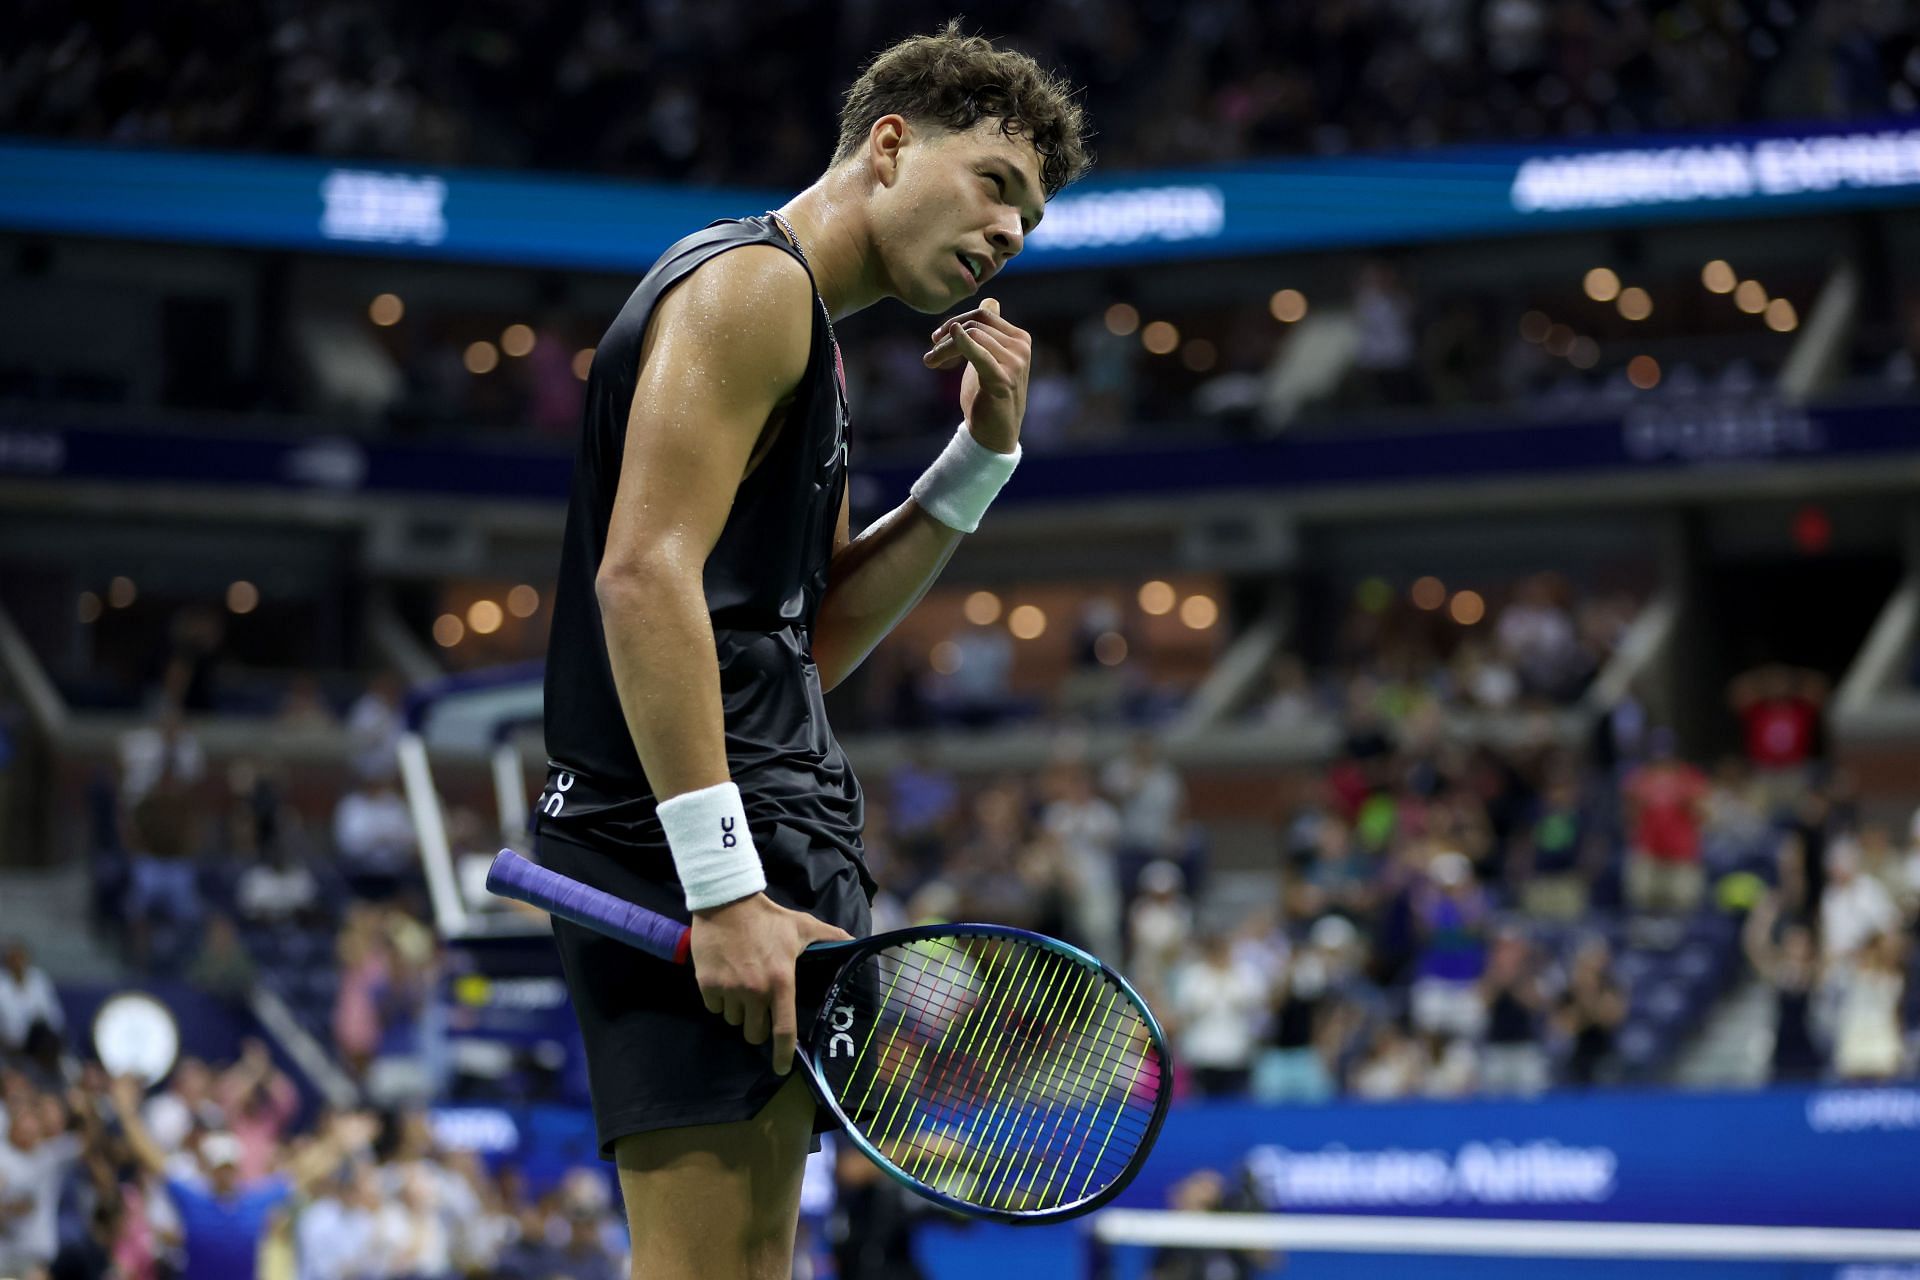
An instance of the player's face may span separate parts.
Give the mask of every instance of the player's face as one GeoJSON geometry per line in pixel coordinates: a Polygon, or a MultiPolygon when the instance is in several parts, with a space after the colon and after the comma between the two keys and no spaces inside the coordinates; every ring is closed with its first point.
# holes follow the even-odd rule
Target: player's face
{"type": "Polygon", "coordinates": [[[1002,134],[998,120],[988,119],[961,133],[931,130],[912,133],[897,154],[897,179],[888,190],[882,213],[881,249],[894,295],[922,313],[940,313],[973,296],[1017,254],[1044,211],[1038,154],[1025,138],[1002,134]]]}

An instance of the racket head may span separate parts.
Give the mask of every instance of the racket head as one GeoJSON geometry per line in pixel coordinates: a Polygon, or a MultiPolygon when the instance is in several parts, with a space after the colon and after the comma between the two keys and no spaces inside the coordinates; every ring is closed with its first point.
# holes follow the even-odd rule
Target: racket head
{"type": "Polygon", "coordinates": [[[1052,1223],[1091,1212],[1118,1195],[1140,1170],[1164,1122],[1172,1087],[1172,1064],[1161,1026],[1132,984],[1096,957],[1060,940],[1007,925],[961,924],[924,926],[809,949],[806,964],[836,966],[796,1056],[813,1080],[816,1097],[839,1120],[849,1141],[905,1187],[963,1215],[1016,1224],[1052,1223]]]}

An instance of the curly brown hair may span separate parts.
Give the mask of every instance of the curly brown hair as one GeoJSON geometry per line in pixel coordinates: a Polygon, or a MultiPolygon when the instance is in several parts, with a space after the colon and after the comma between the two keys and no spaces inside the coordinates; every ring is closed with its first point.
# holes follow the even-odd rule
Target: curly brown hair
{"type": "Polygon", "coordinates": [[[878,119],[895,113],[916,124],[932,123],[955,132],[969,130],[983,119],[998,119],[1003,134],[1028,138],[1040,158],[1043,193],[1048,199],[1085,173],[1092,163],[1086,120],[1067,81],[1043,69],[1028,54],[1000,49],[983,36],[965,34],[957,17],[935,34],[910,37],[877,54],[847,92],[840,119],[840,136],[833,163],[837,164],[857,154],[878,119]]]}

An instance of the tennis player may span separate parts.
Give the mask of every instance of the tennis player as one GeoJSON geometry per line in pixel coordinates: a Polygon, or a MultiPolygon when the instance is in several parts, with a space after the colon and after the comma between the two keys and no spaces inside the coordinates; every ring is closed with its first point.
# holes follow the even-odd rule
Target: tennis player
{"type": "Polygon", "coordinates": [[[825,718],[823,692],[839,683],[920,599],[1017,465],[1032,342],[985,297],[932,330],[926,362],[933,369],[964,364],[958,430],[903,504],[851,539],[847,490],[849,412],[833,321],[890,297],[932,315],[972,300],[1021,249],[1049,198],[1086,169],[1083,118],[1067,87],[1023,55],[962,34],[957,24],[882,51],[848,91],[831,167],[777,212],[716,223],[672,246],[645,276],[596,349],[571,495],[545,681],[545,735],[552,761],[538,816],[537,849],[547,866],[655,910],[691,919],[691,973],[561,921],[553,928],[583,1035],[600,1148],[617,1161],[634,1242],[634,1275],[649,1280],[752,1280],[789,1275],[804,1158],[822,1121],[792,1060],[796,1033],[794,958],[811,942],[868,933],[873,883],[862,860],[862,792],[825,718]]]}

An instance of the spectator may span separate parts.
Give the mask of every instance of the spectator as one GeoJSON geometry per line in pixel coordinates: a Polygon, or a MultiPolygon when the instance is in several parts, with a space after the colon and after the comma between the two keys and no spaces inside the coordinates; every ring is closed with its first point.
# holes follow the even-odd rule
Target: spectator
{"type": "Polygon", "coordinates": [[[1420,1046],[1398,1021],[1384,1021],[1375,1028],[1364,1052],[1351,1071],[1348,1089],[1355,1098],[1372,1101],[1395,1100],[1413,1096],[1419,1092],[1424,1080],[1426,1061],[1420,1046]]]}
{"type": "Polygon", "coordinates": [[[889,810],[894,822],[893,832],[907,858],[923,866],[939,857],[949,828],[960,814],[960,788],[952,771],[939,765],[921,738],[888,776],[889,810]]]}
{"type": "Polygon", "coordinates": [[[233,1003],[243,1002],[257,978],[257,970],[242,943],[231,918],[220,912],[209,916],[198,948],[187,970],[187,978],[193,985],[233,1003]]]}
{"type": "Polygon", "coordinates": [[[1497,938],[1479,989],[1485,1009],[1486,1042],[1479,1060],[1479,1083],[1488,1094],[1531,1097],[1547,1089],[1548,1061],[1540,1041],[1541,1021],[1548,1004],[1539,979],[1538,960],[1524,934],[1504,932],[1497,938]]]}
{"type": "Polygon", "coordinates": [[[1177,864],[1166,860],[1155,860],[1141,870],[1138,895],[1129,911],[1128,966],[1135,983],[1146,993],[1167,992],[1174,966],[1187,945],[1193,929],[1193,907],[1184,893],[1184,877],[1177,864]]]}
{"type": "Polygon", "coordinates": [[[348,1164],[310,1205],[298,1214],[295,1229],[296,1252],[300,1261],[299,1280],[358,1280],[370,1260],[377,1258],[376,1225],[382,1198],[375,1168],[367,1163],[348,1164]]]}
{"type": "Polygon", "coordinates": [[[1874,938],[1897,931],[1900,922],[1898,908],[1880,880],[1861,872],[1859,843],[1851,838],[1840,838],[1829,845],[1826,854],[1826,884],[1820,903],[1820,934],[1824,956],[1829,963],[1846,962],[1867,947],[1874,938]]]}
{"type": "Polygon", "coordinates": [[[1176,970],[1172,985],[1174,1019],[1178,1027],[1177,1059],[1189,1069],[1195,1091],[1202,1097],[1240,1096],[1247,1091],[1255,1046],[1257,1020],[1268,998],[1264,979],[1234,961],[1231,935],[1216,932],[1203,939],[1201,953],[1176,970]]]}
{"type": "Polygon", "coordinates": [[[243,1183],[239,1168],[243,1152],[241,1141],[231,1133],[213,1130],[201,1139],[192,1175],[170,1173],[166,1155],[154,1141],[141,1119],[140,1083],[131,1076],[115,1080],[112,1097],[136,1161],[149,1172],[166,1178],[166,1190],[181,1218],[184,1255],[180,1280],[252,1280],[260,1244],[272,1213],[294,1193],[296,1183],[311,1189],[332,1175],[356,1145],[349,1141],[365,1122],[354,1116],[337,1116],[329,1130],[302,1152],[293,1177],[279,1174],[243,1183]]]}
{"type": "Polygon", "coordinates": [[[399,676],[391,672],[383,672],[375,677],[347,712],[346,727],[352,746],[354,771],[360,778],[384,777],[397,767],[397,749],[405,724],[401,708],[405,688],[399,676]]]}
{"type": "Polygon", "coordinates": [[[1269,1048],[1258,1058],[1252,1084],[1255,1097],[1266,1102],[1317,1102],[1326,1100],[1334,1090],[1339,1044],[1350,1016],[1346,989],[1357,979],[1359,936],[1352,923],[1339,915],[1328,915],[1314,923],[1305,944],[1286,959],[1274,982],[1269,1048]]]}
{"type": "Polygon", "coordinates": [[[1909,905],[1909,914],[1920,913],[1920,808],[1917,808],[1910,820],[1907,847],[1901,859],[1901,878],[1905,887],[1903,898],[1909,905]]]}
{"type": "Polygon", "coordinates": [[[44,1277],[59,1250],[57,1213],[61,1187],[69,1169],[80,1159],[80,1141],[59,1122],[65,1113],[57,1098],[28,1091],[9,1098],[6,1114],[7,1130],[0,1142],[0,1276],[44,1277]]]}
{"type": "Polygon", "coordinates": [[[1588,674],[1587,659],[1578,642],[1573,617],[1562,599],[1568,592],[1563,582],[1550,573],[1529,576],[1519,585],[1511,602],[1501,612],[1495,629],[1501,655],[1512,664],[1526,694],[1560,702],[1571,700],[1588,674]]]}
{"type": "Polygon", "coordinates": [[[319,885],[311,869],[293,857],[284,840],[274,839],[256,850],[256,860],[248,864],[240,874],[235,890],[236,906],[242,919],[256,925],[282,924],[309,915],[318,905],[319,885]]]}
{"type": "MultiPolygon", "coordinates": [[[[1247,1280],[1270,1269],[1273,1258],[1246,1250],[1182,1247],[1156,1249],[1148,1262],[1147,1280],[1247,1280]]],[[[1202,1168],[1181,1179],[1168,1191],[1169,1207],[1176,1212],[1191,1214],[1237,1211],[1249,1207],[1233,1202],[1226,1179],[1214,1170],[1202,1168]]]]}
{"type": "Polygon", "coordinates": [[[171,788],[190,788],[204,779],[206,765],[204,752],[197,737],[185,724],[177,708],[169,706],[162,711],[154,724],[128,731],[119,740],[121,803],[130,813],[155,785],[165,782],[171,788]]]}
{"type": "Polygon", "coordinates": [[[1012,640],[1004,627],[966,624],[950,635],[944,643],[951,645],[949,664],[937,673],[928,698],[954,723],[972,729],[997,723],[1009,716],[1015,705],[1009,686],[1013,657],[1012,640]]]}
{"type": "Polygon", "coordinates": [[[1891,930],[1873,935],[1838,967],[1833,1063],[1836,1074],[1843,1080],[1864,1083],[1889,1081],[1900,1074],[1903,1064],[1901,1010],[1905,987],[1904,940],[1891,930]]]}
{"type": "Polygon", "coordinates": [[[390,943],[379,927],[377,910],[368,904],[354,904],[350,909],[336,944],[336,959],[341,976],[332,1016],[333,1040],[348,1069],[358,1077],[364,1076],[381,1044],[382,1032],[381,1006],[391,971],[390,943]]]}
{"type": "Polygon", "coordinates": [[[1315,718],[1318,708],[1305,663],[1297,656],[1287,652],[1275,656],[1269,676],[1269,685],[1264,699],[1256,710],[1257,719],[1267,727],[1284,730],[1295,730],[1305,727],[1315,718]]]}
{"type": "Polygon", "coordinates": [[[1813,1003],[1819,984],[1819,958],[1811,930],[1804,922],[1782,921],[1778,895],[1768,894],[1750,911],[1743,930],[1743,948],[1756,973],[1774,992],[1775,1013],[1769,1077],[1775,1082],[1808,1082],[1818,1078],[1824,1066],[1824,1056],[1815,1041],[1812,1028],[1813,1003]]]}
{"type": "Polygon", "coordinates": [[[1109,762],[1100,779],[1104,790],[1119,808],[1121,821],[1120,846],[1129,853],[1142,858],[1179,857],[1184,834],[1185,785],[1176,769],[1162,757],[1153,735],[1144,732],[1133,734],[1127,753],[1109,762]]]}
{"type": "Polygon", "coordinates": [[[1861,875],[1879,882],[1903,919],[1912,919],[1917,904],[1908,868],[1893,844],[1891,833],[1885,825],[1878,823],[1861,824],[1854,842],[1861,875]]]}
{"type": "Polygon", "coordinates": [[[1375,905],[1375,861],[1354,839],[1351,826],[1338,815],[1323,812],[1311,826],[1312,847],[1291,859],[1293,874],[1288,889],[1288,915],[1297,920],[1313,920],[1334,911],[1357,923],[1371,918],[1375,905]]]}
{"type": "Polygon", "coordinates": [[[1533,806],[1527,822],[1514,837],[1506,865],[1509,882],[1517,888],[1521,910],[1532,919],[1567,924],[1585,917],[1589,908],[1592,886],[1599,873],[1606,852],[1602,834],[1580,798],[1578,777],[1571,768],[1557,768],[1533,806]]]}
{"type": "Polygon", "coordinates": [[[275,1065],[265,1042],[251,1036],[243,1044],[239,1061],[218,1076],[215,1086],[223,1119],[240,1144],[239,1175],[242,1183],[265,1179],[271,1173],[282,1139],[300,1110],[299,1094],[291,1079],[275,1065]]]}
{"type": "Polygon", "coordinates": [[[203,606],[189,606],[176,612],[168,625],[170,650],[161,677],[161,698],[164,705],[185,712],[207,713],[217,709],[218,687],[218,669],[225,639],[225,624],[221,613],[203,606]]]}
{"type": "Polygon", "coordinates": [[[1420,391],[1415,359],[1416,353],[1413,329],[1414,301],[1393,268],[1383,261],[1365,263],[1355,281],[1352,306],[1357,339],[1352,360],[1358,390],[1364,401],[1402,406],[1417,401],[1420,391]]]}
{"type": "Polygon", "coordinates": [[[44,971],[33,964],[31,954],[24,942],[15,939],[7,943],[0,965],[0,1061],[9,1055],[22,1055],[51,1075],[60,1051],[65,1028],[64,1011],[52,981],[44,971]]]}
{"type": "Polygon", "coordinates": [[[199,827],[193,797],[173,786],[155,786],[142,796],[133,809],[129,842],[129,889],[125,908],[129,925],[129,939],[135,960],[143,966],[153,959],[153,926],[162,920],[173,927],[176,937],[184,939],[187,931],[199,923],[202,909],[193,861],[199,851],[199,827]]]}
{"type": "Polygon", "coordinates": [[[1808,765],[1815,757],[1822,713],[1828,694],[1828,681],[1819,672],[1770,663],[1742,673],[1729,684],[1728,701],[1741,723],[1747,757],[1771,803],[1778,807],[1792,804],[1806,786],[1808,765]]]}
{"type": "Polygon", "coordinates": [[[1732,756],[1721,759],[1715,769],[1703,814],[1706,862],[1717,865],[1732,866],[1750,851],[1760,846],[1771,830],[1769,803],[1763,789],[1752,777],[1743,761],[1732,756]]]}
{"type": "Polygon", "coordinates": [[[1592,1086],[1611,1057],[1615,1035],[1627,1014],[1627,1000],[1613,975],[1611,950],[1603,938],[1585,941],[1576,952],[1568,982],[1555,1011],[1555,1022],[1568,1047],[1565,1069],[1568,1082],[1581,1087],[1592,1086]]]}
{"type": "Polygon", "coordinates": [[[1707,792],[1706,778],[1698,768],[1675,757],[1672,731],[1662,728],[1651,734],[1650,761],[1629,773],[1620,786],[1626,823],[1632,837],[1627,872],[1628,903],[1637,914],[1690,915],[1698,908],[1704,892],[1704,875],[1701,865],[1701,829],[1707,792]]]}
{"type": "Polygon", "coordinates": [[[1478,988],[1485,962],[1485,941],[1490,909],[1484,894],[1474,880],[1471,862],[1459,852],[1445,851],[1434,855],[1428,867],[1426,884],[1415,890],[1414,910],[1419,947],[1416,977],[1411,990],[1412,1022],[1417,1031],[1475,1039],[1482,1033],[1485,1011],[1478,988]]]}
{"type": "Polygon", "coordinates": [[[333,823],[334,843],[350,882],[359,897],[383,901],[394,896],[417,870],[417,842],[409,809],[398,789],[396,775],[391,771],[361,773],[355,787],[342,796],[335,809],[333,823]]]}
{"type": "Polygon", "coordinates": [[[1071,917],[1077,934],[1094,954],[1111,961],[1120,956],[1121,895],[1116,851],[1121,835],[1121,818],[1113,806],[1095,792],[1092,777],[1084,764],[1068,763],[1055,767],[1053,781],[1055,796],[1042,813],[1040,827],[1058,843],[1065,858],[1071,917]]]}

